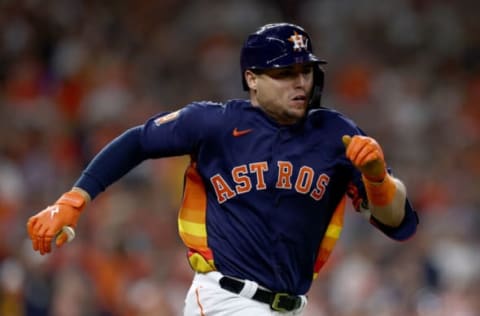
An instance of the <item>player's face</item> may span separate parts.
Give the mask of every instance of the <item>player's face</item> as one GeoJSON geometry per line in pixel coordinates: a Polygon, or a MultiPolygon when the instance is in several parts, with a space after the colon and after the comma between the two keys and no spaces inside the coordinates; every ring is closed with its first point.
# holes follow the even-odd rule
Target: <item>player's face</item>
{"type": "Polygon", "coordinates": [[[267,114],[281,124],[292,124],[297,122],[305,116],[307,109],[313,85],[313,64],[296,64],[289,67],[265,70],[258,73],[247,71],[246,76],[247,81],[251,89],[251,100],[253,105],[261,107],[267,114]]]}

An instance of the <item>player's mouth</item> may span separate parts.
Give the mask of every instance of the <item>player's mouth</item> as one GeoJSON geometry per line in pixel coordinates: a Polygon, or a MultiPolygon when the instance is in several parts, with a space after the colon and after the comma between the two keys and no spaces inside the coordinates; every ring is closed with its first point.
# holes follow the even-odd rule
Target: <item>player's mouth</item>
{"type": "Polygon", "coordinates": [[[307,98],[306,95],[301,94],[299,95],[295,95],[295,96],[291,98],[291,103],[296,107],[303,107],[305,106],[307,102],[307,98]]]}

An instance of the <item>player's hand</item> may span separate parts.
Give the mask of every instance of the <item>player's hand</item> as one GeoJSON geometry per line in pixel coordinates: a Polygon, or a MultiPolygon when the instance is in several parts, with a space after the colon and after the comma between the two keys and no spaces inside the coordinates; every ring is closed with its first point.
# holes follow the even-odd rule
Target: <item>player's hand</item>
{"type": "Polygon", "coordinates": [[[352,137],[348,135],[343,135],[342,140],[346,148],[346,155],[356,168],[358,168],[366,179],[373,182],[382,182],[387,174],[386,169],[386,165],[383,152],[381,147],[376,140],[370,137],[360,135],[356,135],[352,137]]]}
{"type": "Polygon", "coordinates": [[[80,192],[72,190],[63,194],[54,204],[41,211],[28,219],[27,226],[27,230],[34,250],[39,251],[41,255],[51,252],[51,245],[54,238],[57,247],[60,247],[69,240],[68,234],[62,230],[64,226],[68,226],[72,228],[76,227],[78,219],[87,202],[87,198],[80,192]]]}

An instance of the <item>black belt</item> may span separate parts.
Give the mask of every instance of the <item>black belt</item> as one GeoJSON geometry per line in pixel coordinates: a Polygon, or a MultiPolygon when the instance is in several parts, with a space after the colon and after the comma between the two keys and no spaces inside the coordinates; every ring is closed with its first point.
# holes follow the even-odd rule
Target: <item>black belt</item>
{"type": "MultiPolygon", "coordinates": [[[[272,310],[279,311],[292,311],[297,309],[302,305],[302,300],[300,296],[291,295],[287,293],[276,293],[258,288],[254,295],[253,295],[252,299],[260,302],[268,304],[272,310]]],[[[219,281],[220,286],[224,289],[234,293],[239,294],[242,290],[245,284],[243,281],[232,278],[231,277],[223,276],[219,281]]]]}

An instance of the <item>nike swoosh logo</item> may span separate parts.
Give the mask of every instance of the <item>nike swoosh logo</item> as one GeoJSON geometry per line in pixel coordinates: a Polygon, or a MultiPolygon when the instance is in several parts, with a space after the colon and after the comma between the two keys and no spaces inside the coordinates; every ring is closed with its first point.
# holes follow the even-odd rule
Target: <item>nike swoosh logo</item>
{"type": "Polygon", "coordinates": [[[251,129],[239,130],[236,128],[235,127],[232,133],[233,136],[236,137],[242,136],[251,132],[253,130],[251,129]]]}

